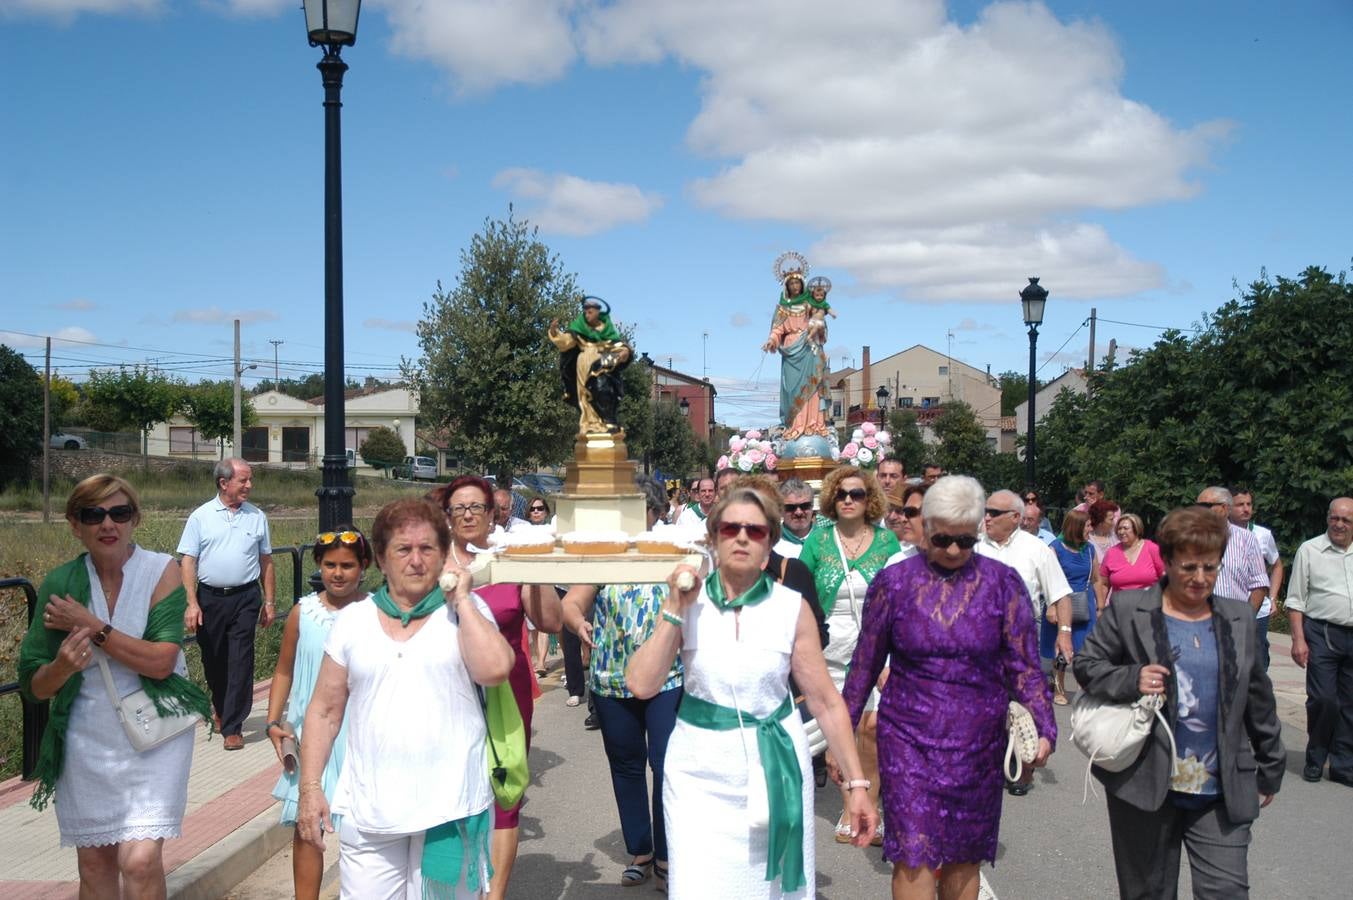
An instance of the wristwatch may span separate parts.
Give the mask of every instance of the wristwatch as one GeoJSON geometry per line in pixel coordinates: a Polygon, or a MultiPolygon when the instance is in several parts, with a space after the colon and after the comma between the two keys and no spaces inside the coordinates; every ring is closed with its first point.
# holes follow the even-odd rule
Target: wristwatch
{"type": "Polygon", "coordinates": [[[107,624],[102,629],[91,636],[91,641],[95,646],[102,647],[106,642],[113,629],[112,624],[107,624]]]}

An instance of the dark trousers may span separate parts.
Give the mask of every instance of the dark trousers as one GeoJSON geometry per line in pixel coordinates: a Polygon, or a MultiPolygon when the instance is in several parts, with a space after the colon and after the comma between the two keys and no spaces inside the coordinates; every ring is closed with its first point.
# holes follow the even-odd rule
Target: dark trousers
{"type": "Polygon", "coordinates": [[[645,856],[651,853],[661,862],[668,859],[662,800],[663,782],[663,765],[669,737],[676,721],[677,707],[683,692],[681,688],[672,688],[646,700],[606,697],[593,694],[611,774],[623,835],[628,853],[634,856],[645,856]],[[646,763],[653,773],[651,814],[645,767],[646,763]]]}
{"type": "Polygon", "coordinates": [[[214,708],[221,719],[221,732],[223,736],[239,734],[252,706],[254,667],[254,639],[262,602],[261,588],[256,584],[235,594],[223,596],[206,583],[198,583],[198,598],[203,620],[197,632],[197,640],[214,708]]]}
{"type": "Polygon", "coordinates": [[[1306,672],[1308,742],[1305,760],[1308,766],[1323,766],[1328,758],[1332,775],[1353,780],[1353,628],[1306,617],[1303,621],[1309,656],[1306,672]]]}
{"type": "Polygon", "coordinates": [[[1269,634],[1270,616],[1263,616],[1255,619],[1257,647],[1257,657],[1262,663],[1264,670],[1268,671],[1270,663],[1270,649],[1269,634]]]}
{"type": "Polygon", "coordinates": [[[582,662],[582,647],[581,640],[569,629],[565,628],[560,633],[567,691],[570,696],[584,697],[587,674],[582,662]]]}
{"type": "Polygon", "coordinates": [[[1107,800],[1115,867],[1121,900],[1176,900],[1178,889],[1181,843],[1189,853],[1194,900],[1247,900],[1249,895],[1247,856],[1251,835],[1250,823],[1236,824],[1231,821],[1221,800],[1200,809],[1177,808],[1168,798],[1159,810],[1149,812],[1141,810],[1109,794],[1107,800]]]}

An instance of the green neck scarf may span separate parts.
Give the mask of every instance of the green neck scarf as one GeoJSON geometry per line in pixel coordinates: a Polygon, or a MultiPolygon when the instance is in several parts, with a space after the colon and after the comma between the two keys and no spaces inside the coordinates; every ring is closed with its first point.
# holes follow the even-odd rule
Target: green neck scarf
{"type": "Polygon", "coordinates": [[[699,520],[703,520],[707,519],[707,513],[704,513],[697,501],[697,503],[692,504],[690,508],[692,509],[699,520]]]}
{"type": "MultiPolygon", "coordinates": [[[[31,701],[38,702],[31,689],[32,680],[38,669],[54,660],[68,632],[44,628],[43,613],[51,595],[69,596],[87,608],[92,600],[85,553],[75,559],[56,568],[42,582],[34,618],[21,644],[18,671],[21,694],[31,701]]],[[[66,733],[74,700],[80,689],[84,674],[78,671],[68,679],[51,699],[48,724],[42,736],[34,776],[37,784],[29,804],[40,811],[50,801],[63,766],[66,733]]],[[[182,676],[173,673],[159,680],[140,675],[140,682],[161,716],[196,714],[202,717],[211,729],[212,713],[211,701],[204,691],[182,676]]],[[[184,614],[187,606],[185,589],[179,587],[150,609],[142,639],[150,642],[182,644],[184,614]]]]}
{"type": "Polygon", "coordinates": [[[787,308],[806,304],[817,310],[827,311],[830,307],[825,297],[820,301],[816,300],[811,293],[806,290],[794,297],[789,297],[782,291],[781,297],[779,301],[779,306],[787,308]]]}
{"type": "Polygon", "coordinates": [[[733,608],[755,605],[767,598],[771,591],[772,581],[767,573],[763,571],[749,589],[731,600],[727,598],[717,569],[705,579],[705,591],[712,603],[721,611],[733,608]]]}
{"type": "Polygon", "coordinates": [[[807,538],[811,535],[812,529],[803,537],[801,538],[793,534],[787,527],[782,530],[782,538],[791,544],[798,546],[802,546],[807,538]]]}
{"type": "Polygon", "coordinates": [[[388,585],[383,585],[371,596],[376,606],[389,617],[400,620],[402,626],[407,627],[412,619],[423,618],[445,605],[446,599],[440,587],[436,586],[411,609],[406,611],[397,606],[389,595],[388,585]]]}
{"type": "Polygon", "coordinates": [[[567,327],[568,331],[592,341],[618,341],[622,339],[620,334],[611,321],[609,313],[601,312],[600,317],[603,326],[597,330],[588,325],[584,314],[580,313],[570,323],[567,327]]]}
{"type": "Polygon", "coordinates": [[[710,730],[725,731],[746,727],[755,727],[758,751],[765,778],[770,817],[765,881],[780,878],[782,892],[791,893],[805,886],[803,851],[803,775],[793,743],[782,721],[796,710],[792,698],[788,695],[777,709],[762,719],[704,700],[688,690],[684,693],[676,717],[690,724],[710,730]]]}

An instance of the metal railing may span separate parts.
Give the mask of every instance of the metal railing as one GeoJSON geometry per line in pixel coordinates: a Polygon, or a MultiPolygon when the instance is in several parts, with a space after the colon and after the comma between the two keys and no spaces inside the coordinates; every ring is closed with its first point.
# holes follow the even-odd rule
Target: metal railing
{"type": "MultiPolygon", "coordinates": [[[[35,703],[20,695],[23,711],[22,734],[22,779],[26,781],[33,779],[39,754],[41,740],[48,721],[49,705],[47,701],[35,703]]],[[[292,561],[292,594],[293,606],[301,598],[303,554],[311,545],[277,547],[273,548],[272,555],[287,554],[292,561]]],[[[17,577],[0,579],[0,591],[21,588],[26,595],[27,605],[26,625],[30,627],[35,616],[38,597],[36,589],[28,579],[17,577]]],[[[19,682],[15,680],[0,685],[0,697],[13,693],[19,693],[19,682]]],[[[196,641],[196,634],[189,634],[184,637],[184,645],[196,641]]]]}

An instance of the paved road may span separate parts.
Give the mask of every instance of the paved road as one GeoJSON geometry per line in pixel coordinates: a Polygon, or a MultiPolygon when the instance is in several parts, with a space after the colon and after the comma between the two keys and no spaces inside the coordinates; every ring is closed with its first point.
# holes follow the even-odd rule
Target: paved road
{"type": "MultiPolygon", "coordinates": [[[[627,861],[599,734],[582,729],[585,708],[568,709],[553,674],[536,708],[534,742],[531,757],[533,780],[522,815],[522,843],[509,894],[530,900],[638,897],[650,889],[623,889],[617,881],[627,861]]],[[[1092,796],[1082,805],[1085,759],[1065,740],[1047,768],[1036,775],[1034,790],[1025,798],[1006,798],[997,865],[983,870],[1000,900],[1079,900],[1115,897],[1116,891],[1103,799],[1092,796]]],[[[1304,732],[1288,723],[1283,730],[1290,757],[1283,791],[1256,824],[1249,861],[1253,898],[1328,898],[1352,895],[1343,867],[1353,846],[1353,790],[1327,782],[1307,785],[1300,777],[1304,732]]],[[[818,897],[838,900],[888,896],[890,869],[877,849],[863,851],[833,843],[832,830],[839,807],[838,794],[831,788],[818,790],[816,813],[818,897]]],[[[257,900],[279,896],[276,883],[289,877],[289,865],[281,853],[274,863],[230,894],[239,900],[257,900]]],[[[1069,733],[1067,708],[1060,708],[1059,729],[1069,733]]],[[[1181,896],[1189,898],[1187,864],[1183,866],[1181,896]]]]}

